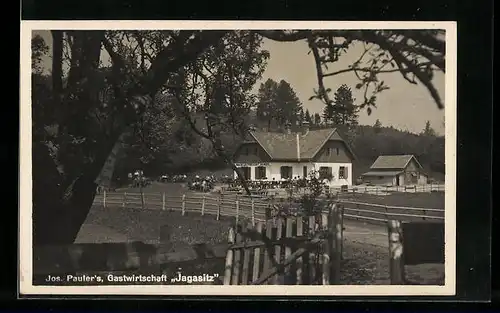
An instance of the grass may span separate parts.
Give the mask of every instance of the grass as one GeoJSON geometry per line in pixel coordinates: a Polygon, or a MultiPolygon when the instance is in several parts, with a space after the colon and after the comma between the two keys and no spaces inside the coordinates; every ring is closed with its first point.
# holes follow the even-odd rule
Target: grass
{"type": "MultiPolygon", "coordinates": [[[[341,269],[341,283],[353,285],[390,285],[389,266],[389,253],[388,248],[359,242],[352,241],[344,243],[344,258],[341,269]]],[[[421,264],[423,265],[405,266],[406,278],[411,284],[428,285],[444,285],[444,265],[440,264],[421,264]]]]}
{"type": "Polygon", "coordinates": [[[381,196],[371,194],[361,193],[352,194],[352,193],[341,195],[341,199],[358,202],[370,203],[393,206],[427,208],[444,209],[445,201],[444,192],[408,193],[396,192],[389,195],[381,196]]]}
{"type": "MultiPolygon", "coordinates": [[[[168,241],[175,246],[184,246],[199,242],[217,243],[227,240],[228,229],[235,219],[230,219],[222,218],[219,222],[212,216],[202,216],[194,213],[183,216],[178,212],[155,210],[127,209],[119,208],[105,208],[95,206],[91,210],[84,224],[104,226],[113,230],[127,237],[128,241],[142,241],[152,243],[158,243],[160,236],[160,228],[166,229],[169,235],[168,241]]],[[[79,236],[91,238],[91,234],[79,234],[79,236]]],[[[81,242],[85,241],[84,238],[79,238],[81,242]]]]}

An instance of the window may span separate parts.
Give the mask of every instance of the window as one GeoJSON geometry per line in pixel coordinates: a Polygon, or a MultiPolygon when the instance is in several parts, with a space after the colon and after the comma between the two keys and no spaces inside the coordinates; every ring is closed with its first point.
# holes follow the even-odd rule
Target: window
{"type": "Polygon", "coordinates": [[[339,148],[336,148],[336,154],[339,155],[339,148]]]}
{"type": "Polygon", "coordinates": [[[254,155],[258,155],[258,149],[256,146],[254,149],[254,155]]]}
{"type": "Polygon", "coordinates": [[[251,168],[249,167],[242,167],[240,168],[241,172],[246,180],[250,180],[251,178],[251,168]]]}
{"type": "Polygon", "coordinates": [[[328,179],[330,180],[333,176],[332,168],[330,167],[320,167],[319,170],[319,179],[323,180],[324,179],[328,179]]]}
{"type": "Polygon", "coordinates": [[[325,151],[325,155],[328,156],[330,156],[330,149],[328,146],[325,151]]]}
{"type": "Polygon", "coordinates": [[[348,168],[343,166],[342,165],[339,169],[339,179],[347,179],[348,177],[348,168]]]}
{"type": "Polygon", "coordinates": [[[266,175],[266,167],[262,166],[260,166],[255,168],[255,179],[263,179],[267,178],[266,175]]]}
{"type": "Polygon", "coordinates": [[[292,177],[292,167],[288,166],[281,166],[280,170],[281,174],[281,178],[284,179],[291,179],[292,177]]]}

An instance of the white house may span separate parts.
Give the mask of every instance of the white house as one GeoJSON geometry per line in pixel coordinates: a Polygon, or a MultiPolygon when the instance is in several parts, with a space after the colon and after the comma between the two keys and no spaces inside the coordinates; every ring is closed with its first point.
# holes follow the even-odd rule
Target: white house
{"type": "Polygon", "coordinates": [[[416,158],[412,155],[382,155],[377,158],[370,168],[368,172],[362,174],[363,182],[369,182],[373,184],[382,185],[402,186],[407,185],[420,185],[427,184],[428,176],[427,174],[423,172],[423,168],[416,158]]]}
{"type": "MultiPolygon", "coordinates": [[[[304,123],[300,132],[292,132],[289,125],[284,132],[270,132],[251,130],[249,138],[238,147],[235,154],[236,165],[248,180],[278,181],[298,177],[303,178],[308,176],[313,171],[317,171],[320,179],[330,178],[330,186],[352,185],[352,162],[355,156],[348,144],[341,136],[336,128],[310,130],[308,124],[304,123]]],[[[235,171],[235,178],[238,176],[235,171]]]]}

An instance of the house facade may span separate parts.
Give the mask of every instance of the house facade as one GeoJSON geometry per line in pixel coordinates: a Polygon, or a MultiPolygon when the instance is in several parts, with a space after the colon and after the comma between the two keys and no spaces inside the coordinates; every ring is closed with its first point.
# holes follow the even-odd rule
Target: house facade
{"type": "Polygon", "coordinates": [[[428,175],[424,173],[423,168],[416,158],[412,155],[384,155],[378,157],[372,165],[369,171],[363,174],[362,177],[364,183],[370,183],[378,185],[390,185],[394,186],[417,185],[422,185],[427,184],[428,179],[428,175]]]}
{"type": "MultiPolygon", "coordinates": [[[[352,162],[355,157],[353,152],[336,128],[310,130],[306,122],[300,132],[292,132],[289,127],[283,132],[267,132],[253,130],[249,132],[249,138],[238,147],[234,157],[236,165],[248,180],[257,181],[279,181],[297,178],[306,178],[314,171],[319,179],[329,179],[329,186],[352,185],[352,162]]],[[[235,171],[235,178],[238,176],[235,171]]]]}

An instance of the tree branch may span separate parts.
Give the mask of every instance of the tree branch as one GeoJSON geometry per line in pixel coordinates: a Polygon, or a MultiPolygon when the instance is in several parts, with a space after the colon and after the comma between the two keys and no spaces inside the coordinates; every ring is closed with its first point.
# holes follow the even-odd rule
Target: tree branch
{"type": "Polygon", "coordinates": [[[189,63],[194,61],[207,48],[215,44],[226,35],[227,31],[203,31],[193,39],[188,41],[184,46],[181,52],[178,51],[177,45],[168,45],[166,48],[159,52],[155,59],[151,61],[151,66],[146,76],[146,80],[142,82],[144,86],[144,92],[154,95],[157,91],[168,79],[169,75],[189,63]]]}
{"type": "MultiPolygon", "coordinates": [[[[404,72],[410,72],[410,69],[406,68],[401,69],[381,70],[374,70],[367,68],[356,68],[352,67],[352,68],[340,70],[335,72],[325,73],[327,74],[322,74],[321,73],[322,77],[326,77],[338,75],[344,73],[356,71],[365,72],[375,72],[376,74],[383,73],[404,72]]],[[[426,63],[421,63],[417,65],[418,67],[431,65],[433,63],[429,62],[424,62],[426,63]]]]}

